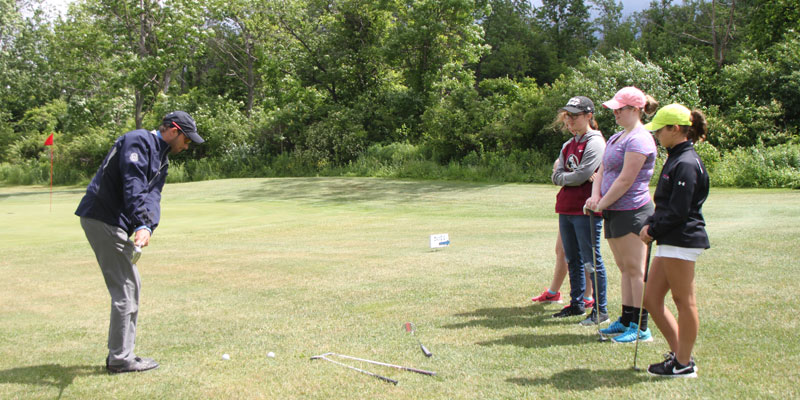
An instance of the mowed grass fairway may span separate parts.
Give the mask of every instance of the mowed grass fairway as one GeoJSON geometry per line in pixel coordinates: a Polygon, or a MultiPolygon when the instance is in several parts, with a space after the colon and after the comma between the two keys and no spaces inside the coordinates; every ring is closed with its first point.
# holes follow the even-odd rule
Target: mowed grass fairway
{"type": "MultiPolygon", "coordinates": [[[[111,376],[103,372],[110,298],[99,269],[74,212],[85,188],[57,188],[50,213],[47,187],[0,187],[0,398],[303,398],[438,399],[471,398],[790,398],[800,396],[800,360],[798,280],[800,253],[800,191],[713,189],[704,209],[713,248],[702,255],[696,272],[701,329],[695,352],[700,378],[693,380],[659,380],[631,370],[634,346],[597,342],[594,329],[576,325],[580,318],[550,319],[561,305],[533,306],[528,299],[550,284],[558,219],[553,212],[556,188],[544,185],[443,183],[350,178],[224,180],[168,185],[164,190],[161,225],[139,261],[142,289],[136,350],[139,355],[157,359],[162,367],[152,372],[111,376]],[[401,381],[397,387],[321,360],[310,361],[311,356],[329,351],[436,371],[436,378],[351,361],[347,363],[401,381]],[[426,359],[402,326],[407,320],[416,324],[418,337],[435,355],[426,359]],[[431,252],[428,236],[449,232],[451,247],[431,252]]],[[[603,253],[609,272],[609,308],[613,319],[620,315],[619,272],[604,240],[603,253]]],[[[655,342],[639,345],[639,366],[659,361],[668,347],[653,323],[655,342]]]]}

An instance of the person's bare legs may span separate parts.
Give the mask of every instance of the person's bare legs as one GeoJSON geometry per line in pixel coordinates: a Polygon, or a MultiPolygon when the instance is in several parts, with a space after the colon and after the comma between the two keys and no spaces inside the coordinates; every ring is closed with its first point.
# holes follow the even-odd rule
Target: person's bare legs
{"type": "Polygon", "coordinates": [[[642,291],[644,283],[644,275],[646,251],[646,246],[636,234],[630,233],[618,238],[608,239],[609,245],[610,246],[616,262],[621,272],[621,281],[622,303],[623,305],[641,308],[642,304],[642,291]]]}
{"type": "MultiPolygon", "coordinates": [[[[656,257],[653,263],[659,270],[657,279],[665,284],[659,284],[659,290],[651,296],[649,292],[646,296],[647,304],[654,321],[668,342],[671,350],[675,353],[677,361],[683,365],[688,365],[699,329],[699,318],[697,313],[694,278],[695,270],[695,262],[674,258],[656,257]],[[671,291],[678,313],[678,321],[664,305],[664,298],[666,294],[664,287],[671,291]],[[650,306],[657,310],[659,315],[657,316],[651,311],[650,306]]],[[[648,281],[648,291],[652,285],[648,281]]]]}
{"type": "Polygon", "coordinates": [[[663,335],[668,344],[671,351],[675,352],[678,347],[678,325],[676,320],[671,312],[665,305],[665,297],[670,289],[665,270],[664,258],[660,257],[655,257],[652,262],[648,277],[647,288],[644,301],[645,307],[648,311],[650,316],[663,335]]]}

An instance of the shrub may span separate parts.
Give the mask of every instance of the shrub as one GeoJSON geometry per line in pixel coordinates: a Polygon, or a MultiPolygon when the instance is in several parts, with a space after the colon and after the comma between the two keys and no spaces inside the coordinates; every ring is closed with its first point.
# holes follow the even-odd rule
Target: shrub
{"type": "Polygon", "coordinates": [[[723,155],[720,161],[715,165],[714,172],[711,176],[712,185],[717,186],[751,187],[772,188],[800,188],[800,145],[795,144],[786,146],[772,147],[757,146],[746,148],[739,148],[723,155]]]}

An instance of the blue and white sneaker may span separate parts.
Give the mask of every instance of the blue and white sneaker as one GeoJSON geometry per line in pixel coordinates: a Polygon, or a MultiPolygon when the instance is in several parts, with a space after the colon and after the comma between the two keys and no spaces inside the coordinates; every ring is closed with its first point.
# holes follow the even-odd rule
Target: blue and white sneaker
{"type": "Polygon", "coordinates": [[[637,324],[633,322],[629,325],[628,330],[618,336],[612,338],[612,341],[619,343],[632,343],[636,341],[637,331],[639,334],[639,342],[649,342],[653,341],[651,330],[649,328],[644,331],[640,331],[637,324]]]}
{"type": "Polygon", "coordinates": [[[600,333],[604,335],[614,335],[623,333],[627,331],[628,327],[627,327],[621,323],[621,317],[612,323],[606,328],[600,330],[600,333]]]}

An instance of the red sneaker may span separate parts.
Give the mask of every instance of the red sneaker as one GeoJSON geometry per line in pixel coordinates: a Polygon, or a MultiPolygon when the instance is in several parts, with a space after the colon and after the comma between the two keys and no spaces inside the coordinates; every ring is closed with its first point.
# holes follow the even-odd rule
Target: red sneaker
{"type": "Polygon", "coordinates": [[[544,304],[559,303],[564,303],[561,299],[561,295],[560,291],[555,294],[550,294],[546,288],[540,295],[531,299],[532,302],[536,302],[544,304]]]}
{"type": "Polygon", "coordinates": [[[583,299],[585,309],[590,309],[594,307],[595,301],[594,299],[590,300],[583,298],[582,301],[583,299]]]}

